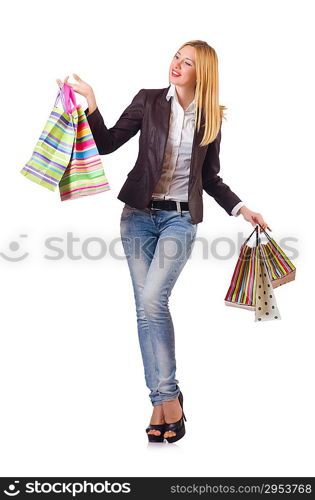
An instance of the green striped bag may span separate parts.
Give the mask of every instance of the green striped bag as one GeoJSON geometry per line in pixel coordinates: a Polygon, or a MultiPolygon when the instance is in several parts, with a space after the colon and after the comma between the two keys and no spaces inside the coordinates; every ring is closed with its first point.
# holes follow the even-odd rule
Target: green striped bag
{"type": "Polygon", "coordinates": [[[75,108],[72,113],[65,112],[64,87],[60,88],[53,108],[37,143],[30,159],[24,166],[20,172],[28,179],[54,192],[64,174],[71,158],[78,120],[78,115],[75,108]],[[60,99],[64,109],[57,107],[57,104],[60,99]]]}
{"type": "Polygon", "coordinates": [[[271,238],[259,223],[250,235],[241,246],[240,253],[225,299],[225,304],[256,311],[255,316],[255,321],[270,319],[281,319],[280,315],[272,289],[295,279],[296,268],[272,237],[271,238]],[[258,226],[261,227],[268,239],[266,244],[260,242],[258,226]],[[256,235],[256,245],[252,247],[246,244],[255,231],[256,235]]]}

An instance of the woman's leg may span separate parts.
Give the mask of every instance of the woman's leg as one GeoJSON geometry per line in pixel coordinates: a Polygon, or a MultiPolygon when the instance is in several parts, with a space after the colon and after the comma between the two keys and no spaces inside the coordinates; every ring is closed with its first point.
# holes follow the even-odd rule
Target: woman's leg
{"type": "Polygon", "coordinates": [[[149,397],[153,406],[157,405],[161,405],[162,401],[157,390],[158,381],[156,364],[146,318],[143,306],[142,297],[143,290],[146,278],[156,246],[158,238],[158,232],[148,210],[141,211],[125,205],[122,212],[120,222],[120,231],[122,242],[130,273],[133,287],[136,310],[138,335],[143,363],[146,384],[150,391],[149,397]]]}
{"type": "MultiPolygon", "coordinates": [[[[175,283],[191,252],[197,229],[197,225],[192,225],[189,212],[183,212],[182,216],[174,211],[159,211],[153,212],[131,208],[126,205],[121,216],[121,236],[133,284],[137,313],[138,332],[145,373],[146,384],[150,389],[150,397],[156,411],[152,418],[150,423],[161,423],[153,418],[159,419],[165,413],[160,406],[163,400],[168,414],[168,422],[178,420],[177,415],[180,408],[177,397],[179,393],[178,381],[175,377],[176,370],[174,332],[172,320],[168,308],[168,298],[175,283]]],[[[158,434],[160,431],[151,431],[158,434]]]]}
{"type": "MultiPolygon", "coordinates": [[[[197,225],[191,224],[191,215],[187,212],[179,213],[175,211],[166,211],[162,210],[154,213],[151,217],[159,236],[147,274],[142,292],[142,302],[149,333],[155,364],[158,383],[156,389],[159,396],[159,401],[165,402],[175,400],[178,396],[180,391],[176,377],[175,341],[174,328],[168,305],[169,297],[173,288],[191,253],[197,230],[197,225]]],[[[134,219],[139,216],[135,212],[134,219]]]]}
{"type": "MultiPolygon", "coordinates": [[[[175,212],[155,212],[154,221],[159,230],[159,239],[155,249],[155,253],[148,272],[143,293],[143,302],[155,357],[159,382],[158,390],[163,398],[162,409],[165,421],[169,423],[178,421],[182,416],[182,410],[178,398],[179,390],[178,381],[175,377],[176,370],[175,347],[174,328],[168,305],[168,300],[177,279],[191,253],[197,231],[197,225],[192,225],[189,212],[183,212],[182,216],[175,212]]],[[[164,434],[165,438],[174,436],[176,432],[168,431],[164,434]]]]}

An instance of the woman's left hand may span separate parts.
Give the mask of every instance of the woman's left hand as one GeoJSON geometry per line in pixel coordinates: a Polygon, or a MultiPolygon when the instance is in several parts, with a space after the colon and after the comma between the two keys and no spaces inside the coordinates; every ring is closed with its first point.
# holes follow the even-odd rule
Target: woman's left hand
{"type": "Polygon", "coordinates": [[[264,220],[261,214],[250,210],[250,209],[243,205],[240,209],[239,211],[243,216],[245,220],[250,222],[253,226],[257,226],[255,225],[259,224],[261,225],[263,229],[259,228],[260,233],[267,228],[271,231],[272,231],[270,227],[268,225],[264,220]]]}

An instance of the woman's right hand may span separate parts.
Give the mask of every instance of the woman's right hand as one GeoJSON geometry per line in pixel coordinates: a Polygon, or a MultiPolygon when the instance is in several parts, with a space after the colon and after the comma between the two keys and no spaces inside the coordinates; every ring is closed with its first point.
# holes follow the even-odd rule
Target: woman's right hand
{"type": "Polygon", "coordinates": [[[74,85],[73,83],[69,83],[68,80],[69,76],[66,77],[63,82],[59,79],[56,80],[60,88],[65,83],[73,88],[73,90],[86,98],[87,98],[92,95],[93,95],[93,90],[91,86],[80,78],[77,74],[73,74],[74,78],[78,81],[74,85]]]}

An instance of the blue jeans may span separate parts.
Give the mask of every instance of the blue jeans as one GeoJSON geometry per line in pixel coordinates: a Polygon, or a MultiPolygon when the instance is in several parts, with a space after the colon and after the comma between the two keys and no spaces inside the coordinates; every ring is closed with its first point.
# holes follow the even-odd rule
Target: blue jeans
{"type": "Polygon", "coordinates": [[[197,231],[197,224],[192,224],[189,211],[180,212],[163,210],[137,209],[125,204],[120,218],[120,232],[123,246],[129,268],[133,287],[137,318],[138,335],[143,363],[146,384],[150,391],[149,397],[153,406],[160,405],[164,401],[176,399],[180,391],[176,374],[175,343],[173,323],[168,306],[168,301],[171,291],[191,252],[197,231]]]}

